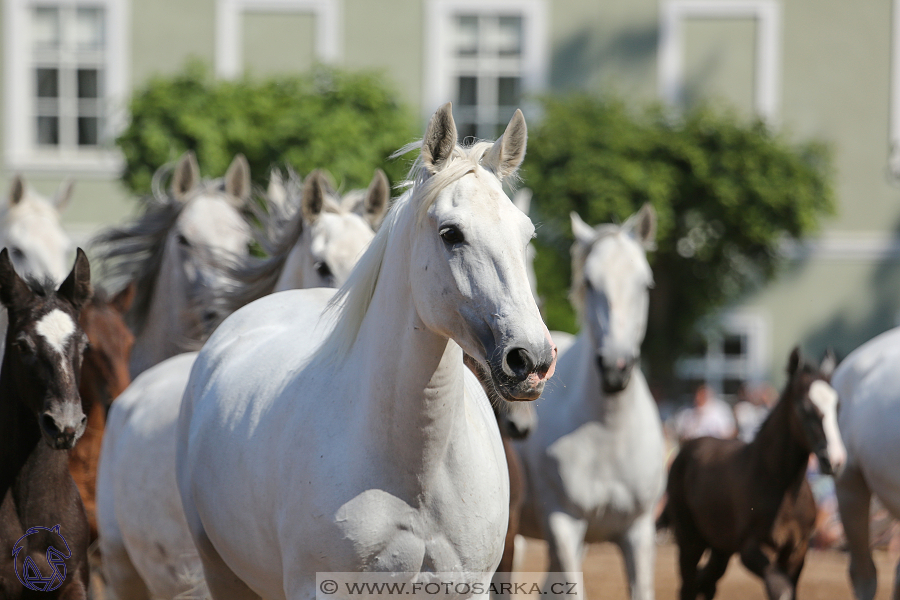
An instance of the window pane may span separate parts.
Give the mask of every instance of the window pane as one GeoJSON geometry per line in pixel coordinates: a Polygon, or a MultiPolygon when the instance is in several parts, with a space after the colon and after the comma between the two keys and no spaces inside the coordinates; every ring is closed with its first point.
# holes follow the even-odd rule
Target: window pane
{"type": "Polygon", "coordinates": [[[97,146],[99,138],[99,119],[96,117],[78,117],[78,146],[97,146]]]}
{"type": "Polygon", "coordinates": [[[456,51],[459,56],[472,56],[478,53],[478,37],[479,33],[478,18],[474,16],[457,16],[456,39],[456,51]]]}
{"type": "Polygon", "coordinates": [[[78,69],[77,78],[78,98],[97,98],[101,97],[100,90],[100,74],[98,69],[78,69]]]}
{"type": "Polygon", "coordinates": [[[34,9],[32,33],[35,48],[40,49],[55,49],[59,47],[60,41],[60,24],[59,9],[54,7],[39,7],[34,9]]]}
{"type": "Polygon", "coordinates": [[[522,17],[500,17],[498,30],[497,49],[500,56],[513,56],[520,55],[522,50],[522,17]]]}
{"type": "Polygon", "coordinates": [[[745,354],[745,336],[740,334],[726,334],[723,341],[723,352],[726,356],[740,358],[745,354]]]}
{"type": "Polygon", "coordinates": [[[458,90],[457,101],[460,106],[476,106],[477,102],[477,78],[469,76],[460,76],[458,79],[458,90]]]}
{"type": "Polygon", "coordinates": [[[36,71],[37,95],[40,98],[57,98],[59,94],[58,79],[59,71],[55,68],[38,68],[36,71]]]}
{"type": "Polygon", "coordinates": [[[519,77],[500,77],[498,80],[498,104],[501,106],[519,106],[521,98],[520,85],[521,81],[519,77]]]}
{"type": "Polygon", "coordinates": [[[77,47],[81,50],[98,50],[103,48],[104,42],[104,17],[102,8],[78,8],[76,12],[76,25],[75,30],[77,47]]]}
{"type": "Polygon", "coordinates": [[[39,116],[37,119],[37,141],[39,145],[59,145],[59,121],[58,117],[39,116]]]}

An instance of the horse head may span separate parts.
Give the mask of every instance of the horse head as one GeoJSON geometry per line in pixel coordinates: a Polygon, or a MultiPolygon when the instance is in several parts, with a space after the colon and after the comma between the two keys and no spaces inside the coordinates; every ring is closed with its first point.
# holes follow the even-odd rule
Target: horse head
{"type": "Polygon", "coordinates": [[[606,224],[591,228],[573,211],[571,218],[575,242],[572,249],[573,263],[573,279],[572,300],[579,309],[583,323],[594,345],[604,393],[621,392],[629,383],[632,370],[640,357],[640,347],[646,331],[650,288],[653,284],[653,275],[646,257],[646,250],[653,247],[656,227],[656,214],[651,205],[646,204],[640,211],[628,219],[622,226],[606,224]]]}
{"type": "Polygon", "coordinates": [[[15,272],[8,248],[0,253],[0,300],[8,308],[9,324],[6,334],[6,348],[1,375],[5,385],[11,386],[14,394],[35,414],[44,441],[53,449],[71,449],[84,431],[86,418],[82,408],[78,387],[83,353],[88,340],[78,324],[80,312],[91,296],[90,267],[85,253],[78,248],[74,267],[56,291],[53,281],[27,282],[15,272]]]}
{"type": "Polygon", "coordinates": [[[13,180],[6,206],[0,210],[0,247],[8,247],[11,260],[16,270],[24,277],[33,277],[39,280],[49,278],[58,284],[66,275],[68,262],[74,245],[60,224],[60,211],[69,203],[74,185],[70,179],[63,182],[52,201],[42,197],[30,189],[21,176],[16,175],[13,180]]]}
{"type": "Polygon", "coordinates": [[[805,444],[808,451],[816,455],[822,472],[826,474],[838,474],[846,460],[846,451],[839,430],[837,417],[838,405],[838,395],[828,382],[835,365],[834,359],[827,354],[820,367],[803,361],[799,347],[795,347],[790,356],[787,370],[789,378],[784,394],[794,403],[794,436],[805,444]]]}

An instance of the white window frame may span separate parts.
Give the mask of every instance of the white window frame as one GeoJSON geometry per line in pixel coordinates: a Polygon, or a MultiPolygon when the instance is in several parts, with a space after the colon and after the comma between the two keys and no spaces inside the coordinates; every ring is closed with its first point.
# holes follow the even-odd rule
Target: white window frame
{"type": "MultiPolygon", "coordinates": [[[[770,320],[766,314],[758,310],[742,309],[735,309],[725,313],[718,319],[716,331],[726,334],[737,334],[745,336],[747,344],[745,359],[739,364],[725,358],[720,348],[707,348],[706,355],[681,358],[676,365],[676,375],[682,380],[702,380],[720,394],[722,393],[722,382],[726,379],[742,379],[752,384],[758,384],[765,381],[770,364],[771,330],[770,320]]],[[[707,344],[712,336],[707,335],[707,344]]]]}
{"type": "Polygon", "coordinates": [[[217,76],[224,78],[237,78],[243,71],[243,32],[242,17],[248,13],[282,13],[311,14],[315,19],[316,38],[314,44],[316,58],[326,63],[336,63],[341,58],[341,4],[339,0],[217,0],[216,11],[216,49],[215,59],[217,76]]]}
{"type": "Polygon", "coordinates": [[[754,107],[759,116],[773,124],[777,121],[780,108],[780,90],[782,51],[782,16],[780,3],[775,0],[662,0],[660,7],[660,34],[658,50],[658,82],[660,98],[667,104],[677,107],[683,106],[684,96],[684,59],[685,45],[684,22],[690,19],[755,19],[757,23],[754,93],[754,107]]]}
{"type": "MultiPolygon", "coordinates": [[[[451,100],[453,96],[455,74],[450,71],[452,47],[452,20],[459,14],[486,16],[517,14],[523,18],[522,87],[523,96],[544,90],[546,86],[548,55],[548,13],[545,0],[428,0],[425,18],[424,52],[426,60],[422,113],[423,119],[427,121],[438,107],[451,100]]],[[[526,115],[537,113],[537,107],[527,102],[522,108],[526,115]]]]}
{"type": "Polygon", "coordinates": [[[102,148],[53,149],[39,147],[35,141],[33,111],[34,75],[33,71],[30,12],[34,6],[63,6],[86,5],[103,7],[106,15],[105,32],[105,46],[106,62],[104,72],[106,133],[116,136],[126,124],[126,99],[128,95],[127,66],[130,60],[130,48],[127,42],[129,6],[127,0],[4,0],[3,24],[4,46],[4,138],[5,167],[9,170],[94,173],[102,175],[118,174],[124,164],[121,155],[115,148],[102,148]]]}
{"type": "Polygon", "coordinates": [[[892,0],[892,12],[890,94],[889,152],[888,163],[888,168],[891,176],[896,179],[900,179],[900,0],[892,0]]]}

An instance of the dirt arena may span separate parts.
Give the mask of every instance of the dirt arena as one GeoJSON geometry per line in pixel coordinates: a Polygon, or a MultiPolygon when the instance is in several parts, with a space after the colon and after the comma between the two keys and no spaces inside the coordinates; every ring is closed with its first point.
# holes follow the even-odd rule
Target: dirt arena
{"type": "MultiPolygon", "coordinates": [[[[807,556],[806,565],[801,576],[798,593],[799,600],[853,600],[847,573],[848,558],[844,552],[811,550],[807,556]]],[[[589,600],[627,600],[628,596],[622,560],[618,549],[610,543],[590,546],[584,564],[587,596],[589,600]]],[[[728,600],[766,600],[761,581],[744,569],[738,558],[734,557],[718,588],[717,599],[728,600]]],[[[672,542],[658,546],[656,574],[656,600],[676,600],[679,586],[677,567],[677,548],[672,542]]],[[[517,581],[540,581],[547,564],[545,543],[529,540],[522,566],[523,574],[517,581]]],[[[877,551],[874,556],[879,575],[879,587],[876,600],[889,600],[896,558],[883,551],[877,551]]],[[[523,596],[518,600],[526,600],[530,596],[523,596]]]]}

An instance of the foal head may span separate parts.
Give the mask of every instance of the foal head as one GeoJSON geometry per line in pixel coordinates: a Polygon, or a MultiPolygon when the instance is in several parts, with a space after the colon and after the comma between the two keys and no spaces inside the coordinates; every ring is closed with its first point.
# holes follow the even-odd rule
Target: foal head
{"type": "Polygon", "coordinates": [[[640,211],[628,219],[622,226],[606,224],[590,228],[574,211],[571,215],[575,243],[572,249],[573,263],[573,279],[572,298],[581,313],[583,323],[593,343],[604,393],[621,392],[629,383],[632,370],[640,355],[640,347],[646,331],[650,287],[653,283],[653,275],[646,257],[646,250],[653,247],[656,227],[656,214],[651,205],[646,204],[640,211]]]}
{"type": "Polygon", "coordinates": [[[834,360],[827,356],[820,368],[802,361],[799,348],[795,348],[791,353],[788,366],[789,379],[785,391],[785,399],[790,401],[794,409],[793,434],[809,451],[817,456],[821,470],[827,474],[839,472],[846,459],[846,451],[839,431],[837,418],[838,396],[829,381],[834,365],[834,360]]]}
{"type": "Polygon", "coordinates": [[[81,309],[91,296],[90,269],[86,254],[78,248],[74,268],[55,292],[50,282],[44,284],[26,283],[14,270],[8,250],[4,249],[0,254],[0,299],[7,308],[9,317],[5,355],[0,378],[8,393],[35,414],[43,439],[53,449],[71,449],[84,431],[86,418],[82,410],[78,387],[83,352],[88,341],[78,324],[81,309]]]}
{"type": "Polygon", "coordinates": [[[89,346],[84,352],[80,388],[85,412],[89,411],[91,403],[100,401],[106,410],[111,403],[130,383],[129,358],[135,338],[125,321],[125,316],[135,296],[135,284],[131,283],[114,297],[108,300],[103,293],[95,293],[80,315],[79,324],[88,338],[89,346]]]}

